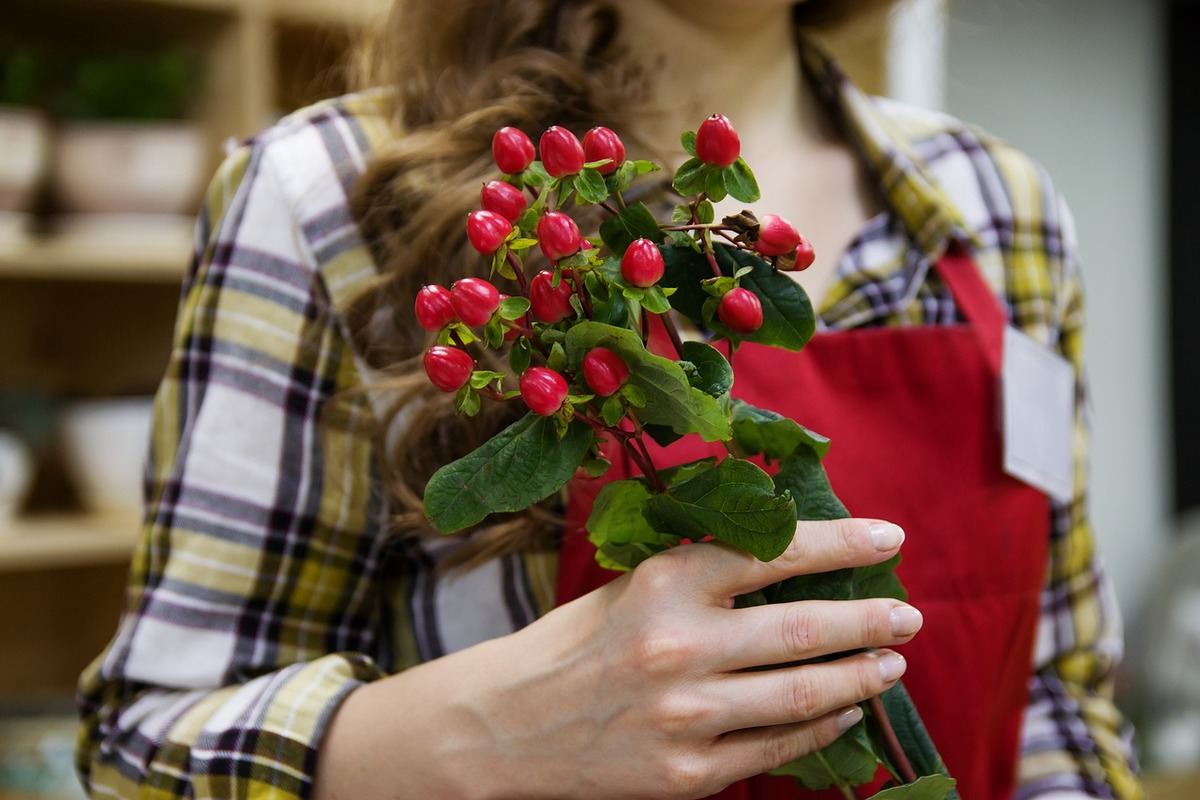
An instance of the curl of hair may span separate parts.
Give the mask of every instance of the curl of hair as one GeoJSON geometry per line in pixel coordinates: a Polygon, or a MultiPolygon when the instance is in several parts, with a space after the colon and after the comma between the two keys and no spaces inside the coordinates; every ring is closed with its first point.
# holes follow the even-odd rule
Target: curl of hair
{"type": "MultiPolygon", "coordinates": [[[[449,284],[467,274],[486,275],[486,263],[465,244],[464,219],[477,204],[480,185],[496,171],[489,154],[492,133],[509,124],[534,135],[555,123],[580,133],[599,123],[619,130],[627,141],[642,142],[634,124],[646,94],[646,73],[617,46],[618,13],[602,0],[397,0],[383,25],[364,44],[357,83],[364,87],[391,87],[389,111],[395,136],[374,154],[351,199],[354,215],[381,268],[381,279],[361,296],[348,317],[355,344],[369,365],[388,376],[394,400],[388,422],[381,430],[384,475],[397,504],[395,528],[402,535],[431,535],[420,503],[426,481],[438,467],[471,451],[524,412],[519,403],[486,403],[477,417],[454,414],[452,399],[429,388],[419,361],[429,337],[411,318],[414,295],[425,283],[449,284]]],[[[509,552],[553,546],[561,521],[550,505],[489,519],[445,562],[451,566],[470,566],[509,552]]],[[[798,26],[830,26],[881,3],[844,0],[810,0],[794,6],[798,26]]],[[[499,359],[489,350],[481,367],[499,369],[499,359]]]]}

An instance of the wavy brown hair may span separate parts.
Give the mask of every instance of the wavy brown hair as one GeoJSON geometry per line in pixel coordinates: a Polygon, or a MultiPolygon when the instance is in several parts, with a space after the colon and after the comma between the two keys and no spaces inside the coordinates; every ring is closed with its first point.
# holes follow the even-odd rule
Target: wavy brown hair
{"type": "MultiPolygon", "coordinates": [[[[429,343],[427,334],[414,323],[411,310],[416,291],[426,283],[448,284],[468,273],[483,274],[486,264],[466,244],[463,225],[466,214],[477,206],[480,184],[496,172],[490,158],[490,139],[497,128],[512,124],[533,135],[556,123],[580,133],[599,123],[614,128],[635,146],[643,142],[634,124],[646,96],[647,74],[618,45],[619,15],[603,0],[397,0],[383,25],[363,47],[361,85],[395,87],[387,102],[395,137],[375,153],[353,196],[353,212],[381,268],[381,279],[360,298],[350,317],[353,335],[368,364],[387,375],[392,398],[388,424],[381,434],[388,486],[398,502],[396,529],[403,534],[429,534],[421,499],[427,480],[438,467],[474,449],[523,413],[519,403],[487,403],[475,418],[454,414],[453,398],[430,389],[418,357],[429,343]]],[[[488,519],[446,563],[475,564],[503,553],[552,545],[561,522],[551,504],[488,519]]],[[[885,4],[887,0],[811,0],[794,6],[798,26],[829,26],[885,4]]],[[[483,351],[481,360],[499,362],[493,351],[483,351]]]]}

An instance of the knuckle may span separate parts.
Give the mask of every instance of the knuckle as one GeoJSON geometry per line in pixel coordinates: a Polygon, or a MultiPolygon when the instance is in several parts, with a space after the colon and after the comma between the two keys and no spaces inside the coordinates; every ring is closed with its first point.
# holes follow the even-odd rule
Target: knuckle
{"type": "Polygon", "coordinates": [[[863,549],[863,539],[862,522],[852,518],[838,520],[834,523],[833,538],[833,548],[836,554],[841,557],[851,557],[863,549]]]}
{"type": "Polygon", "coordinates": [[[798,658],[812,651],[819,645],[822,638],[819,618],[802,604],[793,604],[785,608],[781,617],[782,631],[781,636],[787,653],[798,658]]]}
{"type": "Polygon", "coordinates": [[[808,733],[804,732],[785,734],[781,733],[765,737],[762,741],[760,757],[763,771],[774,769],[796,758],[799,753],[808,752],[803,743],[808,733]]]}
{"type": "Polygon", "coordinates": [[[680,630],[661,626],[655,626],[646,628],[637,638],[631,655],[633,666],[637,671],[653,676],[675,675],[681,672],[697,658],[698,650],[691,637],[680,630]]]}
{"type": "Polygon", "coordinates": [[[666,695],[654,704],[651,713],[651,726],[659,733],[669,738],[681,738],[693,732],[710,717],[710,711],[701,701],[686,695],[666,695]]]}
{"type": "Polygon", "coordinates": [[[680,559],[668,551],[648,559],[637,566],[632,573],[631,580],[638,590],[653,596],[663,596],[672,593],[677,587],[680,577],[680,559]]]}
{"type": "Polygon", "coordinates": [[[789,715],[799,720],[809,720],[819,715],[823,692],[821,686],[808,674],[809,670],[800,670],[790,683],[789,690],[789,695],[786,700],[789,705],[788,709],[789,715]]]}
{"type": "Polygon", "coordinates": [[[660,779],[668,794],[673,797],[692,798],[702,795],[710,780],[711,769],[702,757],[697,754],[687,753],[676,753],[662,759],[659,767],[660,779]]]}

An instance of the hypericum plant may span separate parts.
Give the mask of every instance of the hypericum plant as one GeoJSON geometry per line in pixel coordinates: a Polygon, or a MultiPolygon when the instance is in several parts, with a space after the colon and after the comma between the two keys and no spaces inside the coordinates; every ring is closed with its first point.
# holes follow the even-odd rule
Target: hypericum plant
{"type": "MultiPolygon", "coordinates": [[[[774,214],[758,217],[748,209],[716,222],[713,203],[729,196],[748,204],[760,199],[755,176],[740,155],[740,139],[728,119],[716,113],[681,139],[691,156],[674,174],[673,186],[682,199],[667,222],[659,222],[643,203],[626,204],[623,194],[638,176],[660,169],[651,161],[627,160],[621,139],[610,128],[593,128],[582,140],[558,125],[542,134],[537,151],[528,135],[510,126],[496,131],[491,149],[503,176],[482,186],[479,209],[467,216],[466,233],[473,248],[490,260],[492,274],[514,283],[514,296],[502,295],[490,281],[465,277],[448,288],[427,285],[416,297],[416,318],[439,338],[424,358],[425,369],[436,388],[456,394],[458,411],[473,416],[483,401],[523,402],[532,412],[432,476],[424,492],[425,512],[436,529],[450,534],[478,523],[491,513],[520,511],[560,490],[580,470],[597,477],[610,467],[605,448],[620,448],[643,476],[611,482],[599,492],[586,526],[601,566],[623,571],[680,542],[711,537],[767,561],[781,554],[793,538],[796,519],[834,519],[849,516],[831,488],[821,463],[830,441],[780,414],[731,398],[733,354],[743,341],[800,351],[815,330],[813,309],[800,285],[780,271],[803,270],[813,262],[813,246],[792,224],[774,214]],[[724,444],[729,455],[660,468],[653,463],[644,436],[664,445],[689,434],[724,444]],[[504,373],[476,368],[472,347],[505,349],[518,387],[506,390],[504,373]],[[728,357],[710,343],[681,339],[671,309],[727,342],[728,357]],[[596,237],[586,237],[566,209],[593,204],[609,212],[596,237]],[[672,343],[675,359],[655,355],[646,346],[651,315],[658,315],[672,343]],[[526,255],[537,246],[553,267],[527,277],[526,255]],[[748,458],[757,456],[776,469],[773,476],[748,458]]],[[[866,705],[864,720],[827,749],[779,768],[810,790],[838,787],[846,798],[855,798],[851,787],[871,782],[881,764],[895,783],[875,797],[939,800],[958,795],[906,692],[900,684],[866,705]]],[[[821,598],[905,597],[894,571],[898,557],[881,565],[792,578],[738,599],[741,606],[821,598]]]]}

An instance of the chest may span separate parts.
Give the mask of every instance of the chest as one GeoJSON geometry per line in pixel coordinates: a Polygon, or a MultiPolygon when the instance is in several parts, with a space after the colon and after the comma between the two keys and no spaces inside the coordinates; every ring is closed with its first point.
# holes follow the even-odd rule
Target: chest
{"type": "MultiPolygon", "coordinates": [[[[816,252],[816,260],[808,270],[790,275],[804,287],[816,307],[835,280],[837,266],[868,220],[876,216],[884,207],[876,189],[872,187],[860,158],[844,145],[824,145],[811,148],[758,153],[747,151],[744,156],[752,163],[771,163],[773,168],[756,173],[762,196],[755,206],[759,211],[777,214],[791,221],[812,242],[816,252]]],[[[741,204],[731,198],[727,198],[717,206],[718,217],[740,211],[741,204]]]]}

